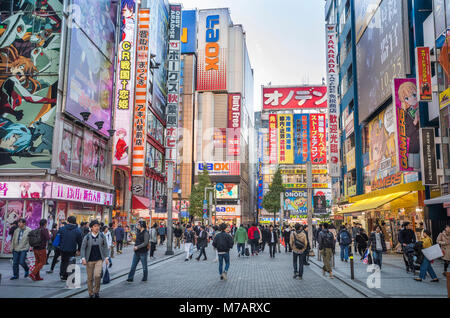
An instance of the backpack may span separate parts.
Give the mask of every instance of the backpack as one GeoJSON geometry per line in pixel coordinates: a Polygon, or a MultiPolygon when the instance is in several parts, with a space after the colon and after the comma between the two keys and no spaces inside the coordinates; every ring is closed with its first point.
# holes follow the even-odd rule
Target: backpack
{"type": "Polygon", "coordinates": [[[334,237],[332,233],[328,231],[327,232],[323,232],[322,241],[323,247],[326,248],[333,248],[334,246],[334,237]]]}
{"type": "Polygon", "coordinates": [[[298,233],[294,232],[293,231],[294,240],[294,244],[297,249],[301,250],[305,248],[305,244],[298,239],[296,234],[298,233]]]}
{"type": "Polygon", "coordinates": [[[340,235],[340,244],[343,245],[347,245],[351,244],[351,239],[349,233],[346,231],[342,231],[340,235]]]}
{"type": "Polygon", "coordinates": [[[30,231],[28,235],[29,243],[31,247],[36,248],[40,246],[42,242],[41,237],[41,228],[38,228],[38,229],[30,231]]]}
{"type": "Polygon", "coordinates": [[[257,228],[254,232],[254,238],[255,240],[259,240],[260,239],[260,235],[258,230],[257,228]]]}

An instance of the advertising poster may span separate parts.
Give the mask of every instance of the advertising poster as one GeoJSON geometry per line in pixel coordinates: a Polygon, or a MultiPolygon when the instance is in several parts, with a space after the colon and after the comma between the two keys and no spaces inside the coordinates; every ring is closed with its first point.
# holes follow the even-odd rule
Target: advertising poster
{"type": "Polygon", "coordinates": [[[365,184],[369,185],[376,180],[392,175],[398,172],[397,163],[397,153],[396,140],[397,128],[395,111],[393,105],[391,104],[371,121],[369,122],[367,127],[369,148],[369,159],[368,164],[365,168],[365,184]]]}
{"type": "Polygon", "coordinates": [[[432,86],[431,79],[432,75],[431,71],[430,52],[429,47],[416,47],[416,69],[418,89],[417,96],[419,96],[419,100],[426,102],[432,101],[432,86]]]}
{"type": "Polygon", "coordinates": [[[216,198],[219,199],[238,199],[239,197],[238,188],[239,190],[239,185],[237,184],[225,183],[224,185],[224,189],[221,191],[217,191],[216,189],[216,198]]]}
{"type": "Polygon", "coordinates": [[[440,109],[442,109],[450,105],[450,88],[448,88],[441,93],[440,92],[439,99],[440,109]]]}
{"type": "Polygon", "coordinates": [[[135,0],[122,0],[121,5],[121,18],[118,52],[118,57],[115,99],[115,106],[114,127],[116,131],[113,140],[113,160],[112,165],[130,165],[132,134],[131,128],[132,124],[134,86],[135,70],[134,57],[136,18],[135,14],[136,8],[135,0]]]}
{"type": "Polygon", "coordinates": [[[356,20],[355,24],[356,26],[356,42],[358,42],[365,30],[371,19],[375,13],[379,5],[382,0],[359,0],[355,2],[355,12],[356,20]]]}
{"type": "Polygon", "coordinates": [[[291,216],[307,215],[307,190],[286,190],[284,194],[284,210],[289,212],[291,216]]]}
{"type": "Polygon", "coordinates": [[[150,9],[141,9],[138,16],[137,54],[136,81],[136,92],[134,108],[133,142],[132,176],[144,176],[145,151],[146,139],[146,131],[147,121],[146,117],[147,109],[147,84],[149,52],[149,27],[150,9]]]}
{"type": "Polygon", "coordinates": [[[415,154],[418,155],[420,150],[419,139],[419,102],[417,96],[416,78],[408,79],[394,79],[394,92],[397,120],[399,167],[400,171],[412,171],[413,169],[410,158],[411,154],[415,154]]]}
{"type": "MultiPolygon", "coordinates": [[[[26,201],[23,200],[19,201],[13,201],[9,200],[11,201],[7,201],[6,216],[5,229],[5,233],[8,233],[12,223],[18,220],[23,217],[24,206],[26,201]]],[[[3,254],[12,254],[11,247],[11,236],[6,234],[5,239],[3,246],[3,254]]],[[[0,201],[0,203],[6,203],[6,201],[0,201]]]]}
{"type": "Polygon", "coordinates": [[[193,54],[196,52],[197,36],[197,20],[196,22],[197,14],[197,10],[182,10],[182,24],[181,47],[181,54],[193,54]]]}
{"type": "Polygon", "coordinates": [[[289,164],[293,164],[294,162],[294,149],[293,138],[294,134],[293,123],[293,116],[292,114],[289,114],[285,115],[285,124],[286,144],[286,163],[289,164]]]}
{"type": "Polygon", "coordinates": [[[278,154],[277,137],[278,133],[277,128],[277,115],[273,114],[270,114],[269,117],[269,164],[276,164],[278,159],[278,154]]]}
{"type": "Polygon", "coordinates": [[[262,205],[263,199],[263,194],[264,196],[263,189],[263,163],[261,157],[258,162],[258,186],[257,195],[258,199],[257,200],[258,208],[260,211],[263,207],[262,205]]]}
{"type": "Polygon", "coordinates": [[[241,94],[228,94],[228,106],[227,137],[227,152],[228,156],[239,156],[240,154],[241,120],[241,94]]]}
{"type": "Polygon", "coordinates": [[[51,198],[51,182],[30,182],[24,181],[22,182],[0,182],[0,199],[13,199],[17,198],[26,199],[32,199],[51,198]]]}
{"type": "Polygon", "coordinates": [[[312,164],[327,164],[327,158],[326,135],[326,121],[325,114],[310,114],[310,130],[311,142],[311,160],[312,164]]]}
{"type": "Polygon", "coordinates": [[[309,114],[294,114],[294,127],[295,135],[294,152],[295,164],[306,164],[310,159],[310,128],[309,121],[310,123],[309,114]]]}
{"type": "Polygon", "coordinates": [[[263,87],[262,91],[263,97],[263,110],[270,109],[300,109],[323,108],[327,107],[327,86],[318,86],[280,87],[272,87],[263,87]]]}
{"type": "Polygon", "coordinates": [[[198,40],[198,48],[197,91],[210,91],[227,90],[227,67],[228,59],[227,54],[228,50],[228,39],[229,13],[228,9],[208,9],[199,11],[198,40]]]}
{"type": "Polygon", "coordinates": [[[435,137],[435,128],[421,128],[420,140],[421,150],[422,176],[422,181],[423,185],[438,185],[437,168],[436,156],[435,137]]]}
{"type": "Polygon", "coordinates": [[[53,136],[57,98],[57,91],[60,53],[63,0],[54,0],[43,5],[39,5],[39,10],[36,9],[34,1],[11,1],[11,6],[15,11],[0,11],[1,26],[0,31],[0,162],[0,168],[35,168],[50,169],[52,156],[53,136]]]}
{"type": "Polygon", "coordinates": [[[286,152],[286,146],[287,148],[286,141],[286,119],[285,115],[277,115],[278,136],[278,163],[281,164],[285,164],[287,163],[286,152]]]}
{"type": "Polygon", "coordinates": [[[351,150],[347,152],[346,156],[347,170],[348,171],[352,170],[356,168],[355,152],[355,148],[352,148],[351,150]]]}

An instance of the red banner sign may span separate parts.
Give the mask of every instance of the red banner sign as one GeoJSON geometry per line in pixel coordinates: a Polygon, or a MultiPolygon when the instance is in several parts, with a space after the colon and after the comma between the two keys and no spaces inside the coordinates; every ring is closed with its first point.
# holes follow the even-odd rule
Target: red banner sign
{"type": "Polygon", "coordinates": [[[270,114],[269,117],[269,164],[276,164],[277,162],[277,115],[275,114],[270,114]]]}
{"type": "Polygon", "coordinates": [[[419,100],[428,102],[432,100],[432,91],[431,74],[430,51],[429,47],[416,47],[416,53],[417,81],[417,87],[419,100]]]}
{"type": "Polygon", "coordinates": [[[326,132],[326,119],[325,114],[310,114],[310,126],[311,132],[310,130],[311,146],[311,160],[312,164],[326,164],[327,162],[326,132]]]}
{"type": "Polygon", "coordinates": [[[298,109],[321,108],[327,108],[327,86],[317,86],[313,87],[309,86],[303,87],[263,87],[263,109],[298,109]]]}
{"type": "Polygon", "coordinates": [[[227,129],[228,133],[227,140],[227,150],[228,156],[238,156],[240,153],[240,139],[241,117],[241,94],[228,94],[228,122],[227,129]]]}

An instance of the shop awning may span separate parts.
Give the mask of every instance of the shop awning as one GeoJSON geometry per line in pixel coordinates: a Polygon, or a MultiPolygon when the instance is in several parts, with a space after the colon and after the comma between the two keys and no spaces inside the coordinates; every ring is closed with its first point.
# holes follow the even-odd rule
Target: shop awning
{"type": "Polygon", "coordinates": [[[432,205],[439,204],[450,203],[450,195],[444,195],[446,196],[442,196],[435,198],[427,200],[424,201],[425,205],[432,205]]]}
{"type": "Polygon", "coordinates": [[[404,196],[411,192],[408,191],[402,191],[404,192],[399,192],[375,197],[362,200],[355,203],[351,206],[335,214],[343,215],[341,214],[347,214],[355,212],[359,212],[378,208],[394,200],[404,196]]]}
{"type": "Polygon", "coordinates": [[[146,209],[148,210],[150,206],[150,200],[147,198],[135,195],[133,195],[132,202],[132,209],[146,209]]]}

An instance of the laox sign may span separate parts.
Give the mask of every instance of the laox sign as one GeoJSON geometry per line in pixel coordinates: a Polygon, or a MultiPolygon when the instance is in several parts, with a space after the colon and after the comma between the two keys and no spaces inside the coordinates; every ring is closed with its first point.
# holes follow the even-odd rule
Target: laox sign
{"type": "MultiPolygon", "coordinates": [[[[229,165],[229,163],[217,163],[213,164],[211,163],[207,163],[206,166],[207,170],[210,171],[228,171],[230,170],[229,165]]],[[[198,166],[199,171],[203,171],[204,169],[204,165],[203,163],[199,163],[198,166]]]]}
{"type": "Polygon", "coordinates": [[[216,25],[219,25],[220,21],[220,15],[209,15],[206,20],[206,41],[207,43],[205,49],[205,57],[206,71],[213,70],[219,70],[218,64],[219,60],[219,56],[220,48],[218,43],[220,36],[220,30],[215,28],[216,25]]]}

